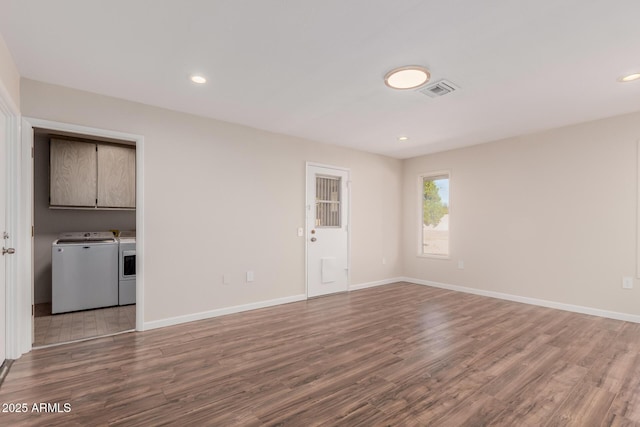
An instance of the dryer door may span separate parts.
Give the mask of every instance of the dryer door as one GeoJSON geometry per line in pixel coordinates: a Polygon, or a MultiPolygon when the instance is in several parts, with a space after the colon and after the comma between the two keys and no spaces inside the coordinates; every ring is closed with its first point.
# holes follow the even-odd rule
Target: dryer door
{"type": "Polygon", "coordinates": [[[131,279],[135,278],[136,272],[136,250],[123,250],[121,257],[121,279],[131,279]]]}

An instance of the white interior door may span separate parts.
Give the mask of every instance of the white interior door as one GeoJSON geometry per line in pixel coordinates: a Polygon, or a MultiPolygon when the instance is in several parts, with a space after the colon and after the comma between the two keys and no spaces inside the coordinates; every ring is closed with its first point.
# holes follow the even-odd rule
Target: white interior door
{"type": "Polygon", "coordinates": [[[4,253],[7,240],[3,237],[7,229],[6,225],[7,179],[8,160],[7,151],[7,129],[6,116],[0,113],[0,240],[2,243],[3,252],[0,258],[0,364],[3,363],[6,357],[6,263],[7,257],[4,253]]]}
{"type": "Polygon", "coordinates": [[[307,217],[306,225],[307,269],[307,297],[312,297],[347,291],[349,278],[349,185],[349,171],[343,169],[307,164],[307,173],[306,209],[307,217]]]}

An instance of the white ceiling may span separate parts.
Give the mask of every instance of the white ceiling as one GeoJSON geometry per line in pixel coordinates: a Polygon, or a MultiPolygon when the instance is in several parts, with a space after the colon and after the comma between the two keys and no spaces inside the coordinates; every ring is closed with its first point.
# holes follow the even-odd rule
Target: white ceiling
{"type": "Polygon", "coordinates": [[[617,83],[618,76],[640,70],[640,1],[636,0],[391,0],[55,0],[0,0],[0,31],[23,77],[223,120],[318,141],[404,158],[640,110],[640,82],[617,83]],[[430,68],[433,82],[446,78],[461,88],[447,97],[433,99],[414,91],[394,91],[384,86],[383,77],[393,67],[420,64],[430,68]],[[196,86],[187,79],[193,73],[203,73],[209,80],[205,86],[196,86]],[[399,135],[409,135],[410,141],[398,142],[399,135]]]}

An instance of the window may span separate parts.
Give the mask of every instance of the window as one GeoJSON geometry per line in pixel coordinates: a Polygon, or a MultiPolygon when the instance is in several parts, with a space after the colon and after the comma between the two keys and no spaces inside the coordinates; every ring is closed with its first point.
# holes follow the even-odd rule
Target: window
{"type": "Polygon", "coordinates": [[[316,228],[329,227],[341,227],[341,213],[340,215],[341,196],[340,192],[341,186],[341,177],[317,176],[316,179],[316,228]]]}
{"type": "Polygon", "coordinates": [[[420,224],[420,245],[419,254],[424,256],[443,257],[449,257],[449,204],[450,206],[449,188],[450,176],[449,172],[438,172],[420,176],[420,209],[421,213],[420,224]]]}

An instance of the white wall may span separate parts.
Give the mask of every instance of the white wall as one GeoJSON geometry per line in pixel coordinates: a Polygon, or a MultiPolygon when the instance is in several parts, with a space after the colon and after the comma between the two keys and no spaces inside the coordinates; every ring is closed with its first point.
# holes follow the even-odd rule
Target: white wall
{"type": "Polygon", "coordinates": [[[362,284],[401,276],[636,315],[640,314],[638,282],[633,290],[621,289],[621,277],[636,275],[636,235],[637,142],[640,137],[640,113],[622,116],[403,161],[286,136],[23,79],[22,86],[22,111],[27,116],[145,135],[145,208],[146,322],[290,296],[304,294],[304,239],[296,236],[296,228],[304,225],[304,162],[311,161],[347,167],[352,169],[353,189],[352,285],[362,284]],[[421,173],[445,169],[451,170],[451,260],[417,258],[418,222],[417,176],[421,173]],[[244,272],[254,269],[257,280],[252,284],[244,284],[244,272]],[[230,275],[233,283],[222,286],[222,274],[230,275]],[[457,260],[465,260],[465,270],[457,269],[457,260]]]}
{"type": "Polygon", "coordinates": [[[20,108],[20,75],[17,69],[10,52],[1,35],[0,38],[0,86],[2,86],[17,108],[20,108]]]}
{"type": "Polygon", "coordinates": [[[404,274],[409,277],[425,280],[636,315],[640,313],[640,287],[636,280],[634,290],[621,289],[621,276],[636,276],[636,242],[637,143],[640,138],[640,112],[472,147],[406,160],[404,164],[404,274]],[[422,172],[451,169],[451,260],[436,260],[417,257],[418,213],[417,177],[422,172]],[[457,269],[457,260],[464,260],[465,269],[457,269]]]}
{"type": "Polygon", "coordinates": [[[22,80],[22,111],[25,116],[143,135],[145,139],[144,161],[145,245],[145,322],[154,321],[227,307],[304,294],[304,238],[297,237],[296,230],[304,224],[305,160],[351,168],[352,174],[352,262],[351,283],[355,285],[401,276],[402,164],[399,160],[318,143],[241,126],[28,80],[22,80]],[[251,268],[255,273],[255,283],[244,283],[244,273],[251,268]],[[222,274],[231,275],[231,285],[222,285],[222,274]],[[381,264],[384,256],[388,264],[381,264]]]}

